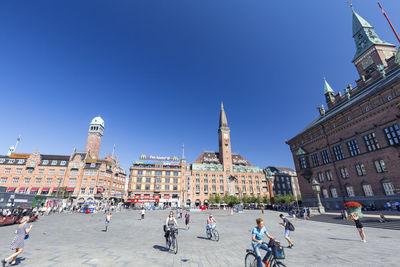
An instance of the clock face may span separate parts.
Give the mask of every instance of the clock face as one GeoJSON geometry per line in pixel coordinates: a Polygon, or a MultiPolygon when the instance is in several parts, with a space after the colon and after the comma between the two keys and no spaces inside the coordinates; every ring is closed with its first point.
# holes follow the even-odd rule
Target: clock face
{"type": "Polygon", "coordinates": [[[223,136],[226,141],[228,138],[228,134],[225,133],[223,136]]]}
{"type": "Polygon", "coordinates": [[[367,68],[374,63],[373,60],[371,56],[367,56],[364,60],[362,60],[361,64],[364,70],[365,69],[367,68]]]}

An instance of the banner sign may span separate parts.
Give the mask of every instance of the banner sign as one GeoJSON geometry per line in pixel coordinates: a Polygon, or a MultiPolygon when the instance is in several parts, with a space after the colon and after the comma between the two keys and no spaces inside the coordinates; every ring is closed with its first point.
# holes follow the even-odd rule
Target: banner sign
{"type": "Polygon", "coordinates": [[[141,160],[149,160],[166,161],[179,161],[179,158],[177,157],[160,156],[148,155],[142,154],[140,157],[141,160]]]}

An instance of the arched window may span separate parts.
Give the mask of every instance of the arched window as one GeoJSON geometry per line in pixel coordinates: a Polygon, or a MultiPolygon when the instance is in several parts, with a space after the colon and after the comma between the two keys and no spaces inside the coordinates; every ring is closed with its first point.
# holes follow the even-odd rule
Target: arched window
{"type": "Polygon", "coordinates": [[[336,188],[332,186],[331,185],[330,190],[331,194],[333,198],[337,198],[338,197],[336,188]]]}
{"type": "Polygon", "coordinates": [[[322,194],[324,199],[325,198],[329,198],[329,194],[327,189],[325,188],[321,188],[322,194]]]}
{"type": "Polygon", "coordinates": [[[367,183],[362,183],[362,186],[365,196],[372,196],[374,195],[372,189],[371,185],[367,183]]]}
{"type": "Polygon", "coordinates": [[[353,186],[349,184],[346,184],[345,186],[348,197],[354,197],[355,195],[353,186]]]}
{"type": "Polygon", "coordinates": [[[387,179],[382,179],[381,182],[386,195],[388,196],[393,195],[395,195],[395,191],[393,185],[391,181],[387,179]]]}

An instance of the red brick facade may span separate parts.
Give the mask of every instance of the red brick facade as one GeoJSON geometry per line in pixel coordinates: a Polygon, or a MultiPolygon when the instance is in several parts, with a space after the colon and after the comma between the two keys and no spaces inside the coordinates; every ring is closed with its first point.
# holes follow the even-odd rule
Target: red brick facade
{"type": "Polygon", "coordinates": [[[343,202],[352,201],[358,201],[365,205],[374,205],[379,208],[387,201],[399,200],[400,184],[400,120],[400,67],[395,61],[395,50],[391,45],[383,46],[374,45],[353,61],[360,75],[356,88],[349,87],[344,95],[325,92],[329,111],[320,110],[321,116],[299,134],[287,142],[292,152],[304,203],[311,205],[316,205],[316,198],[310,182],[314,179],[320,183],[322,202],[327,209],[337,209],[343,207],[343,202]],[[366,67],[361,63],[366,57],[370,56],[370,67],[366,67]],[[379,64],[383,66],[380,70],[379,64]]]}

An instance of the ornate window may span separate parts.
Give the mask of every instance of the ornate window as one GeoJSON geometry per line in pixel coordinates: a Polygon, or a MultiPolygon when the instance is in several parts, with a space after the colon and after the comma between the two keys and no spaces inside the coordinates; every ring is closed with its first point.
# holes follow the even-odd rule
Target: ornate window
{"type": "Polygon", "coordinates": [[[343,179],[349,178],[349,174],[347,169],[346,167],[342,167],[341,169],[340,167],[340,172],[343,179]]]}
{"type": "Polygon", "coordinates": [[[350,156],[354,157],[355,156],[360,154],[360,150],[356,139],[352,140],[351,140],[347,142],[347,146],[349,151],[350,156]]]}
{"type": "Polygon", "coordinates": [[[391,182],[387,180],[386,180],[382,182],[382,185],[384,189],[386,195],[390,196],[391,195],[395,195],[395,192],[392,182],[391,182]]]}
{"type": "Polygon", "coordinates": [[[318,172],[318,179],[320,183],[324,182],[324,175],[321,171],[319,174],[318,172]]]}
{"type": "Polygon", "coordinates": [[[338,145],[333,147],[333,149],[336,160],[340,160],[344,159],[344,154],[341,146],[340,144],[338,145]]]}
{"type": "Polygon", "coordinates": [[[322,190],[322,194],[324,198],[329,198],[328,190],[324,188],[322,190]]]}
{"type": "Polygon", "coordinates": [[[333,181],[333,179],[332,174],[330,170],[329,170],[325,172],[326,177],[328,181],[333,181]]]}
{"type": "Polygon", "coordinates": [[[390,146],[397,145],[399,145],[400,143],[400,130],[398,124],[394,124],[394,125],[388,127],[384,129],[385,134],[388,142],[390,146]]]}
{"type": "Polygon", "coordinates": [[[371,133],[363,137],[368,151],[374,151],[380,148],[378,141],[374,132],[371,133]]]}
{"type": "Polygon", "coordinates": [[[348,184],[347,186],[346,184],[346,191],[348,196],[351,197],[355,197],[354,189],[353,186],[348,184]]]}
{"type": "Polygon", "coordinates": [[[363,184],[362,186],[365,196],[372,196],[374,195],[372,189],[371,185],[367,184],[363,184]]]}
{"type": "Polygon", "coordinates": [[[331,187],[330,190],[331,194],[333,198],[337,198],[338,197],[336,188],[335,187],[331,187]]]}
{"type": "Polygon", "coordinates": [[[299,162],[301,170],[302,169],[306,169],[307,167],[307,165],[306,158],[303,156],[299,158],[299,162]]]}
{"type": "Polygon", "coordinates": [[[319,165],[319,160],[318,155],[319,154],[315,153],[311,155],[312,159],[313,168],[314,167],[318,167],[319,165]]]}
{"type": "Polygon", "coordinates": [[[384,161],[382,160],[376,160],[375,162],[374,160],[374,164],[377,172],[380,173],[386,172],[386,166],[384,161]]]}
{"type": "Polygon", "coordinates": [[[357,164],[355,165],[358,176],[365,176],[366,174],[366,172],[365,167],[363,163],[359,163],[361,164],[357,164]]]}
{"type": "Polygon", "coordinates": [[[330,154],[328,150],[325,150],[321,152],[321,153],[323,164],[327,164],[331,162],[330,154]]]}

